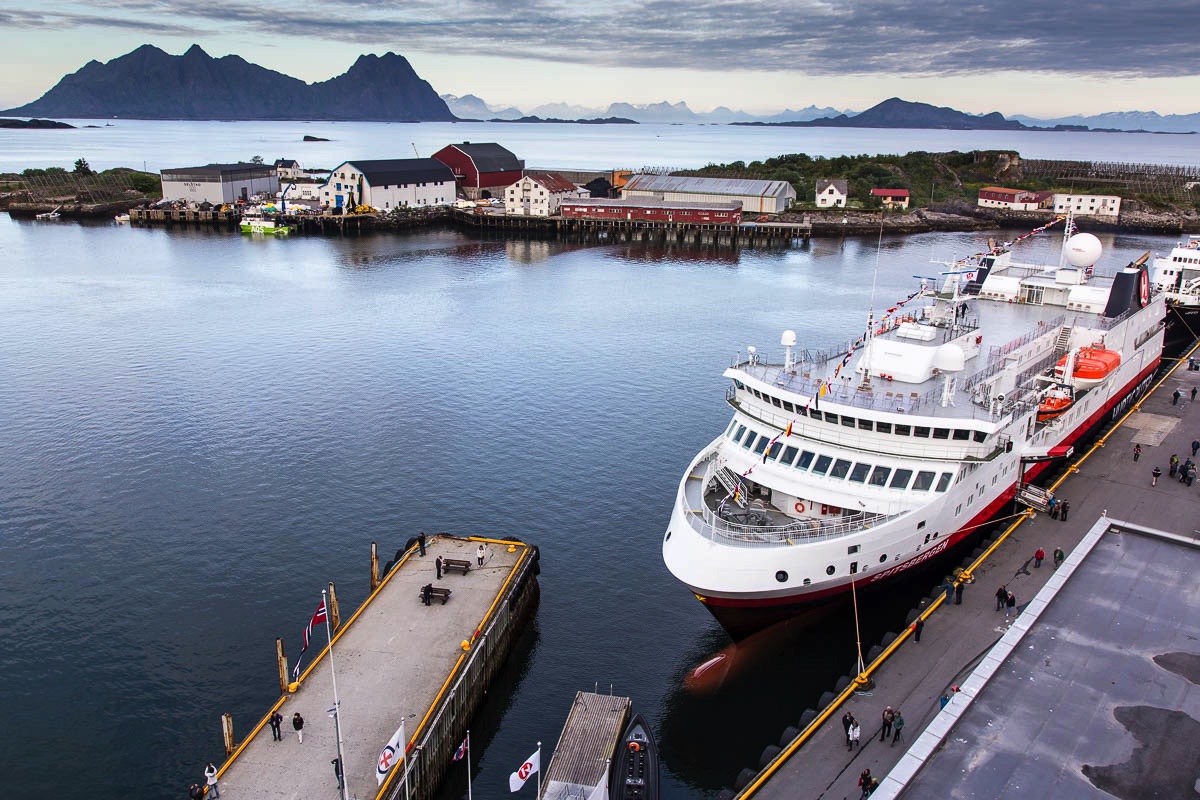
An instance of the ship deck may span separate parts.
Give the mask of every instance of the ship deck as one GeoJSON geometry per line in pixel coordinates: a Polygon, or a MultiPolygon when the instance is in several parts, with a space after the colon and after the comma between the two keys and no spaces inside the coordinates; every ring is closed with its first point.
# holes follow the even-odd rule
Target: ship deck
{"type": "MultiPolygon", "coordinates": [[[[1122,318],[1106,318],[1100,314],[1057,306],[999,302],[975,298],[963,298],[970,306],[959,334],[972,331],[984,337],[979,353],[959,375],[949,405],[942,404],[944,378],[940,374],[917,383],[875,377],[865,384],[856,371],[863,357],[863,348],[858,349],[836,379],[833,374],[849,349],[849,344],[843,348],[823,351],[803,350],[798,353],[794,371],[785,370],[782,358],[771,360],[761,353],[753,363],[745,361],[735,366],[749,375],[781,389],[807,398],[816,395],[821,381],[827,386],[827,393],[816,406],[827,403],[892,412],[953,419],[973,418],[989,420],[992,416],[988,408],[972,400],[972,393],[978,383],[1000,371],[1006,365],[1004,356],[1036,338],[1054,332],[1069,324],[1103,331],[1109,329],[1122,318]]],[[[938,328],[934,338],[923,345],[934,349],[949,340],[948,330],[938,328]]],[[[1062,353],[1057,353],[1030,367],[1039,372],[1047,371],[1062,353]]],[[[880,340],[911,341],[898,338],[898,330],[894,328],[876,337],[880,340]]]]}

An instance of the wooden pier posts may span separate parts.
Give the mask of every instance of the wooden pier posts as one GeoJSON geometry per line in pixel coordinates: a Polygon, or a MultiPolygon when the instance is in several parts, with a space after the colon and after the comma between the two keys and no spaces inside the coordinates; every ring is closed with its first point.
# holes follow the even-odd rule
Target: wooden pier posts
{"type": "Polygon", "coordinates": [[[340,627],[340,615],[338,602],[336,592],[335,584],[331,582],[328,585],[328,602],[329,606],[328,611],[331,630],[336,633],[340,627]]]}
{"type": "Polygon", "coordinates": [[[232,715],[228,713],[224,713],[221,717],[221,725],[226,758],[234,752],[235,746],[233,731],[232,715]]]}
{"type": "Polygon", "coordinates": [[[281,692],[284,694],[288,693],[289,687],[289,678],[287,660],[284,650],[283,639],[280,637],[276,637],[276,646],[277,666],[281,692]]]}
{"type": "Polygon", "coordinates": [[[377,548],[377,543],[372,541],[370,551],[370,579],[369,583],[371,593],[379,586],[379,566],[377,548]]]}

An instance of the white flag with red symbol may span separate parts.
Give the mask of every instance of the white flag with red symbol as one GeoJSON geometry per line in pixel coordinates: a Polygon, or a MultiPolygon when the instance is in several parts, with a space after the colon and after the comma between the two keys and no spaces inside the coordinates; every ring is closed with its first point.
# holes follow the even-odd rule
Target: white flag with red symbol
{"type": "Polygon", "coordinates": [[[510,791],[515,792],[522,788],[528,779],[534,774],[539,772],[540,768],[540,748],[522,764],[518,770],[510,775],[509,781],[510,791]]]}
{"type": "Polygon", "coordinates": [[[377,783],[382,784],[392,767],[398,762],[403,760],[405,744],[405,727],[403,719],[400,726],[381,752],[377,764],[377,783]]]}

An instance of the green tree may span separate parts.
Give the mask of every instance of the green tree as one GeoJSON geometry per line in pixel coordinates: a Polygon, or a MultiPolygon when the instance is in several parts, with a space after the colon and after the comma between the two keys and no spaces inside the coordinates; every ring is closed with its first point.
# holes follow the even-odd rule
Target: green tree
{"type": "Polygon", "coordinates": [[[251,163],[256,164],[260,164],[260,165],[264,163],[264,158],[260,155],[256,155],[251,158],[251,163]]]}
{"type": "Polygon", "coordinates": [[[74,173],[78,175],[82,175],[86,176],[95,174],[85,158],[81,157],[74,162],[74,173]]]}

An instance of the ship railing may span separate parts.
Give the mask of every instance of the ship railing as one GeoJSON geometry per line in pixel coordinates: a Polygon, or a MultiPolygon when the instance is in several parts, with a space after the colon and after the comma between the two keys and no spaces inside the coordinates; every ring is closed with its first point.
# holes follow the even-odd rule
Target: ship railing
{"type": "Polygon", "coordinates": [[[1061,314],[1050,320],[1039,323],[1037,328],[1033,329],[1003,345],[992,346],[989,350],[989,361],[995,360],[1007,355],[1022,346],[1054,329],[1060,328],[1065,323],[1066,315],[1061,314]]]}
{"type": "Polygon", "coordinates": [[[723,519],[704,503],[700,515],[688,514],[689,521],[698,533],[712,540],[721,540],[747,546],[768,546],[791,545],[803,542],[833,539],[860,532],[905,516],[909,511],[889,515],[862,512],[829,520],[813,518],[799,519],[784,525],[770,525],[746,523],[723,519]]]}

